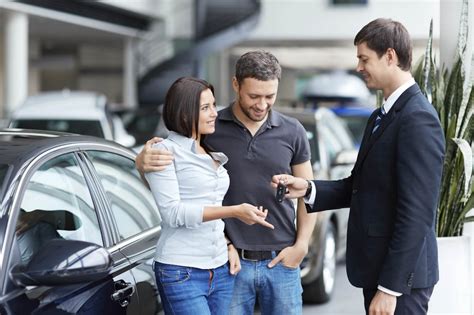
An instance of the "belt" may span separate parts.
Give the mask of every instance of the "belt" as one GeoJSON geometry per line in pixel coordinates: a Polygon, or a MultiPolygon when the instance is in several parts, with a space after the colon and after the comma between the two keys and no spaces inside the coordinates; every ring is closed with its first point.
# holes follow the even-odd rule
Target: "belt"
{"type": "Polygon", "coordinates": [[[280,251],[255,251],[251,250],[237,249],[240,258],[247,261],[259,261],[273,258],[273,254],[274,252],[277,256],[280,251]]]}

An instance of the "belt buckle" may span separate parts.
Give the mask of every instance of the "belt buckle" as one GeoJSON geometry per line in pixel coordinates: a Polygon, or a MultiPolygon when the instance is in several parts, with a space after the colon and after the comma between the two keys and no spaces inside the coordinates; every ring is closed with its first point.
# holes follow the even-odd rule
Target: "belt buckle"
{"type": "Polygon", "coordinates": [[[245,254],[245,250],[244,249],[240,249],[241,253],[241,258],[246,261],[256,262],[260,261],[256,259],[252,259],[246,258],[244,252],[245,254]]]}

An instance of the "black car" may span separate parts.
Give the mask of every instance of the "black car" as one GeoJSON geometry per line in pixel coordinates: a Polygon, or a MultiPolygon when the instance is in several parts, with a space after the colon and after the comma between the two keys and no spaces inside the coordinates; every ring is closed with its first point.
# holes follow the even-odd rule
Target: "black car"
{"type": "Polygon", "coordinates": [[[42,131],[2,129],[0,133],[0,194],[1,198],[0,221],[0,314],[158,314],[162,311],[153,271],[151,266],[160,232],[160,216],[150,191],[142,181],[134,165],[135,154],[130,150],[111,142],[93,137],[70,135],[42,131]]]}

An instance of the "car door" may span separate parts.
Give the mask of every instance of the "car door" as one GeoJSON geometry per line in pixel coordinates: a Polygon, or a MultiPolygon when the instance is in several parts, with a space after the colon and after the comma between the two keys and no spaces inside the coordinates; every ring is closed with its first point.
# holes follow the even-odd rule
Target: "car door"
{"type": "MultiPolygon", "coordinates": [[[[53,155],[38,163],[40,165],[30,174],[24,174],[28,179],[23,187],[19,187],[22,191],[19,195],[19,209],[13,209],[12,215],[17,217],[8,221],[15,225],[11,251],[6,270],[10,270],[18,264],[27,266],[32,262],[35,255],[45,250],[47,243],[56,240],[84,241],[106,247],[111,238],[104,229],[106,221],[98,203],[89,186],[90,180],[84,172],[76,153],[71,152],[58,155],[53,155]]],[[[127,309],[121,306],[121,300],[114,301],[111,297],[124,287],[116,285],[119,281],[130,284],[132,276],[122,275],[123,270],[117,262],[124,261],[129,266],[123,255],[118,254],[112,255],[114,262],[113,278],[111,276],[92,282],[46,286],[41,285],[25,287],[17,286],[10,278],[2,295],[6,297],[3,303],[5,313],[10,314],[125,314],[127,309]]],[[[77,253],[77,257],[82,255],[77,253]]]]}
{"type": "MultiPolygon", "coordinates": [[[[320,111],[320,118],[318,121],[318,129],[321,135],[320,140],[326,151],[327,159],[330,163],[329,179],[334,180],[344,179],[350,175],[355,162],[356,155],[354,153],[354,161],[350,163],[342,165],[338,165],[334,163],[337,155],[344,151],[354,150],[353,141],[346,127],[340,119],[328,111],[320,111]]],[[[342,208],[344,209],[332,210],[337,217],[337,225],[338,237],[337,241],[338,247],[338,257],[341,257],[345,255],[347,227],[349,216],[349,208],[342,208]]]]}
{"type": "Polygon", "coordinates": [[[93,150],[88,150],[86,154],[102,186],[103,192],[108,205],[108,210],[114,224],[114,247],[120,250],[127,258],[133,267],[132,272],[136,282],[136,287],[140,303],[139,315],[159,314],[162,310],[152,266],[157,241],[159,236],[161,219],[157,207],[150,190],[144,182],[136,169],[132,156],[126,156],[113,152],[108,152],[93,150]]]}

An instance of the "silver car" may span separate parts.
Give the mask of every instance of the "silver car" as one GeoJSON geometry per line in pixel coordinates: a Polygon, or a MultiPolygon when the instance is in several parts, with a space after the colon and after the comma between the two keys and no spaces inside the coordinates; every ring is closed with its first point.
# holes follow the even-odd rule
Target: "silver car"
{"type": "MultiPolygon", "coordinates": [[[[301,265],[301,271],[303,290],[303,298],[305,303],[320,303],[327,302],[331,297],[334,287],[336,267],[337,260],[345,258],[346,244],[346,236],[349,208],[337,210],[331,210],[318,213],[316,225],[310,243],[309,251],[301,265]]],[[[277,108],[278,111],[300,121],[306,130],[311,150],[311,160],[315,179],[339,179],[349,176],[357,156],[352,137],[346,125],[331,111],[325,108],[319,108],[315,110],[310,110],[287,108],[277,108]]]]}
{"type": "Polygon", "coordinates": [[[62,90],[64,91],[44,92],[33,96],[29,96],[12,114],[9,127],[14,128],[46,130],[73,133],[98,137],[114,141],[127,147],[132,147],[135,143],[135,138],[127,133],[120,118],[109,110],[110,105],[104,95],[95,92],[62,90]]]}

